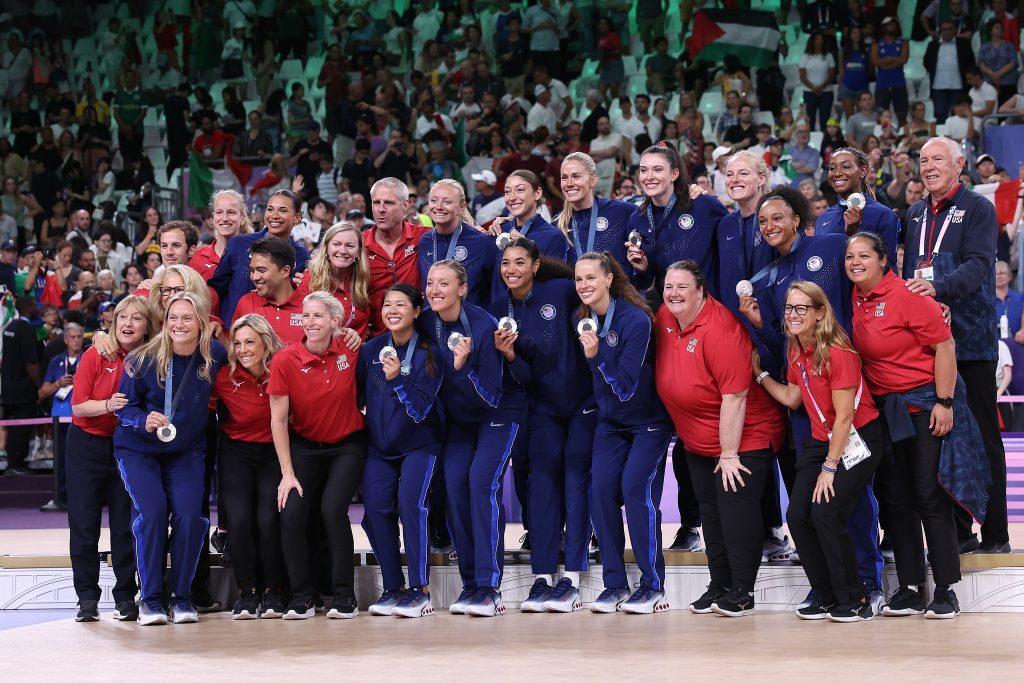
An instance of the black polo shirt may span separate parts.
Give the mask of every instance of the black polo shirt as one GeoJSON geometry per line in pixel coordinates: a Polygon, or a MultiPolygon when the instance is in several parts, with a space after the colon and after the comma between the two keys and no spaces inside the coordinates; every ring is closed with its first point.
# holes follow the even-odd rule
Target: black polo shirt
{"type": "Polygon", "coordinates": [[[18,318],[11,323],[3,333],[2,361],[0,361],[0,401],[4,404],[15,404],[36,403],[38,387],[26,370],[26,365],[39,364],[37,341],[35,333],[27,318],[18,318]]]}

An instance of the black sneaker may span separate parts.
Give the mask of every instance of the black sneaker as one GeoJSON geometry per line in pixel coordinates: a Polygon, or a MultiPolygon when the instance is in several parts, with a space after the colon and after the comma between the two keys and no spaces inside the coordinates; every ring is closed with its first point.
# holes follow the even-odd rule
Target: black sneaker
{"type": "Polygon", "coordinates": [[[893,547],[890,534],[885,534],[882,539],[879,545],[880,553],[883,559],[884,564],[894,564],[895,560],[893,547]]]}
{"type": "Polygon", "coordinates": [[[94,622],[99,621],[98,601],[94,600],[81,600],[79,603],[79,610],[75,618],[75,622],[94,622]]]}
{"type": "Polygon", "coordinates": [[[192,604],[198,613],[209,613],[222,611],[223,607],[222,603],[214,599],[208,591],[205,589],[193,592],[191,599],[192,604]]]}
{"type": "Polygon", "coordinates": [[[223,554],[226,548],[227,535],[227,531],[216,527],[211,534],[211,547],[217,552],[223,554]]]}
{"type": "Polygon", "coordinates": [[[249,590],[240,594],[233,607],[232,616],[232,620],[256,620],[259,616],[260,599],[255,590],[249,590]]]}
{"type": "Polygon", "coordinates": [[[827,616],[829,621],[841,623],[847,623],[870,620],[875,616],[870,601],[864,599],[859,602],[839,605],[835,605],[828,611],[827,616]]]}
{"type": "Polygon", "coordinates": [[[983,542],[979,544],[977,551],[978,554],[1008,554],[1012,552],[1010,544],[1006,542],[1001,543],[997,542],[983,542]]]}
{"type": "Polygon", "coordinates": [[[730,617],[740,617],[754,614],[755,608],[755,601],[752,593],[734,588],[728,591],[728,593],[716,600],[712,606],[712,610],[719,615],[730,617]]]}
{"type": "Polygon", "coordinates": [[[727,589],[712,583],[708,584],[706,592],[688,606],[689,611],[696,614],[708,614],[712,612],[712,607],[715,602],[726,595],[727,589]]]}
{"type": "Polygon", "coordinates": [[[977,537],[972,535],[972,536],[965,540],[959,542],[959,554],[967,554],[972,553],[978,550],[980,545],[977,537]]]}
{"type": "Polygon", "coordinates": [[[292,596],[287,608],[282,618],[285,620],[302,620],[312,618],[315,614],[314,600],[310,597],[297,594],[292,596]]]}
{"type": "Polygon", "coordinates": [[[529,552],[532,550],[531,545],[529,531],[526,531],[520,539],[521,543],[521,547],[520,550],[524,552],[529,552]]]}
{"type": "Polygon", "coordinates": [[[675,538],[669,549],[690,552],[698,552],[701,548],[701,539],[696,529],[689,527],[681,526],[677,532],[675,538]]]}
{"type": "Polygon", "coordinates": [[[934,593],[932,602],[927,606],[925,613],[925,618],[932,619],[950,619],[956,617],[960,610],[957,598],[953,590],[945,586],[936,586],[934,593]]]}
{"type": "Polygon", "coordinates": [[[882,616],[906,616],[922,614],[925,608],[924,598],[918,590],[905,586],[901,586],[883,607],[882,612],[882,616]]]}
{"type": "Polygon", "coordinates": [[[332,604],[328,610],[326,616],[330,619],[348,619],[356,617],[359,613],[358,606],[355,598],[354,593],[351,589],[344,589],[335,592],[332,604]]]}
{"type": "Polygon", "coordinates": [[[114,620],[125,621],[137,621],[139,616],[139,609],[137,604],[132,600],[124,600],[116,603],[116,609],[112,616],[114,620]]]}
{"type": "Polygon", "coordinates": [[[281,619],[286,612],[286,608],[282,594],[280,592],[267,590],[264,594],[260,606],[260,619],[281,619]]]}
{"type": "Polygon", "coordinates": [[[812,591],[806,604],[801,604],[795,612],[797,617],[804,620],[821,620],[826,619],[829,615],[830,611],[836,607],[834,599],[826,598],[817,591],[812,591]]]}

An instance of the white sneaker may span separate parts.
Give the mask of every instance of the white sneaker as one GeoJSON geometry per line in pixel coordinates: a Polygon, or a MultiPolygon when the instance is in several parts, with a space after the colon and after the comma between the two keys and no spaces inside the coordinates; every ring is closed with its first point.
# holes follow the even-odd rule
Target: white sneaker
{"type": "Polygon", "coordinates": [[[581,610],[583,606],[580,596],[579,590],[571,583],[570,579],[564,577],[558,581],[549,598],[544,604],[544,611],[564,613],[568,613],[581,610]]]}
{"type": "Polygon", "coordinates": [[[618,610],[625,613],[640,614],[651,614],[668,610],[670,606],[665,597],[664,591],[660,591],[654,590],[645,584],[641,584],[627,600],[619,605],[618,610]]]}
{"type": "Polygon", "coordinates": [[[613,613],[617,611],[620,605],[630,597],[629,591],[624,588],[606,588],[594,602],[590,606],[591,611],[598,613],[613,613]]]}

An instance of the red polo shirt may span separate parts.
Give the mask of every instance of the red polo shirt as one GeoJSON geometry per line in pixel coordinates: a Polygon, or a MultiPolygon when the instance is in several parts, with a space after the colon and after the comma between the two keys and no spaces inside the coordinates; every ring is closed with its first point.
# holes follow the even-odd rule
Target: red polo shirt
{"type": "Polygon", "coordinates": [[[284,345],[288,346],[300,342],[304,336],[304,331],[302,325],[302,303],[304,296],[299,290],[293,290],[291,296],[279,306],[262,297],[255,291],[251,291],[243,296],[238,302],[235,309],[235,317],[232,323],[244,315],[252,313],[258,314],[265,317],[284,345]]]}
{"type": "Polygon", "coordinates": [[[239,365],[233,374],[226,364],[217,374],[211,392],[211,399],[218,399],[224,402],[228,412],[228,418],[219,426],[229,438],[250,443],[272,443],[271,418],[268,388],[269,374],[258,380],[239,365]]]}
{"type": "Polygon", "coordinates": [[[719,435],[720,412],[723,396],[748,390],[745,417],[739,452],[781,448],[785,437],[786,423],[784,411],[753,379],[751,357],[753,346],[748,333],[724,306],[709,296],[697,318],[682,332],[675,317],[663,306],[657,314],[658,334],[656,365],[657,390],[687,451],[714,458],[721,454],[719,435]]]}
{"type": "Polygon", "coordinates": [[[327,352],[321,356],[312,354],[302,342],[287,347],[273,357],[268,392],[273,396],[288,396],[290,403],[290,419],[292,431],[315,442],[336,443],[364,427],[363,418],[357,407],[355,378],[357,354],[346,348],[339,338],[335,338],[327,352]]]}
{"type": "MultiPolygon", "coordinates": [[[[349,293],[343,288],[338,288],[332,294],[341,304],[344,312],[343,319],[344,326],[354,329],[365,341],[373,335],[370,329],[370,312],[368,308],[359,309],[354,307],[349,293]]],[[[303,298],[310,293],[310,280],[308,273],[303,279],[298,288],[303,298]]]]}
{"type": "MultiPolygon", "coordinates": [[[[125,354],[123,350],[119,352],[116,360],[110,361],[99,355],[94,347],[90,347],[83,353],[74,377],[72,397],[72,405],[77,405],[90,400],[104,400],[109,398],[118,390],[123,370],[123,362],[125,354]]],[[[116,417],[112,412],[104,415],[93,417],[73,416],[72,423],[88,433],[95,435],[108,437],[112,436],[117,422],[116,417]]]]}
{"type": "MultiPolygon", "coordinates": [[[[856,353],[840,348],[830,347],[830,362],[828,368],[823,368],[819,374],[814,371],[813,349],[792,358],[788,368],[787,381],[792,385],[799,387],[804,406],[810,418],[812,437],[819,441],[828,442],[828,430],[834,426],[836,415],[832,399],[833,390],[852,389],[856,393],[861,385],[862,379],[860,359],[856,353]],[[828,429],[822,424],[810,399],[808,391],[803,382],[800,365],[806,373],[810,391],[828,424],[828,429]]],[[[878,417],[878,412],[865,382],[858,407],[854,410],[853,427],[860,428],[878,417]]]]}
{"type": "Polygon", "coordinates": [[[933,298],[920,296],[909,291],[901,278],[890,272],[886,274],[872,292],[865,295],[855,286],[853,290],[853,343],[861,358],[867,388],[876,395],[907,391],[934,382],[935,352],[931,346],[952,337],[951,331],[944,321],[940,306],[933,298]]]}
{"type": "Polygon", "coordinates": [[[207,281],[213,276],[221,260],[221,255],[217,254],[215,248],[215,244],[209,244],[198,248],[194,253],[188,265],[195,270],[207,281]]]}
{"type": "Polygon", "coordinates": [[[371,281],[369,287],[370,309],[370,319],[374,328],[380,330],[385,329],[381,316],[381,311],[384,294],[392,285],[402,282],[421,288],[416,247],[420,237],[431,229],[425,226],[403,222],[403,233],[391,256],[376,242],[377,227],[373,227],[363,232],[364,244],[367,251],[371,274],[371,281]]]}

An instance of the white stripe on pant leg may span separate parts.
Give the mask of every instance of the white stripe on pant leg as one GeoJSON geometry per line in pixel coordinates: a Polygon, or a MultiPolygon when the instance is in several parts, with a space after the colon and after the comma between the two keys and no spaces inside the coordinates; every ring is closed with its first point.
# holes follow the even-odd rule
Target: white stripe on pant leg
{"type": "MultiPolygon", "coordinates": [[[[429,512],[426,506],[426,501],[436,461],[436,456],[430,455],[428,458],[428,468],[424,479],[418,506],[420,516],[421,548],[421,555],[423,570],[423,580],[428,583],[427,577],[429,569],[429,542],[428,538],[429,512]]],[[[407,548],[407,556],[410,550],[407,548]]]]}
{"type": "Polygon", "coordinates": [[[500,579],[500,574],[498,556],[498,538],[500,515],[498,507],[501,503],[497,499],[497,493],[501,476],[510,458],[519,427],[518,423],[511,423],[511,430],[505,452],[499,462],[499,466],[492,481],[490,494],[492,513],[492,525],[490,543],[492,554],[492,566],[496,568],[491,578],[491,584],[497,586],[500,579]]]}

